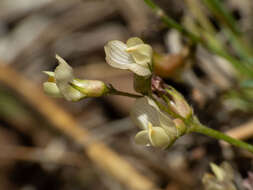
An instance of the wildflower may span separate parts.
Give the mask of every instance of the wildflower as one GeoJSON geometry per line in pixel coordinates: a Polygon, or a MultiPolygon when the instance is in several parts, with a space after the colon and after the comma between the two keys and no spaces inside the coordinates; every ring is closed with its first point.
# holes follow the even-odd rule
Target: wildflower
{"type": "Polygon", "coordinates": [[[236,190],[236,188],[233,179],[234,181],[234,173],[232,168],[228,163],[224,162],[220,165],[222,166],[217,166],[216,164],[212,163],[210,165],[214,175],[212,174],[206,173],[202,179],[203,185],[204,183],[205,190],[236,190]]]}
{"type": "Polygon", "coordinates": [[[151,145],[154,147],[162,148],[166,148],[173,143],[177,136],[177,130],[171,118],[167,115],[159,110],[159,109],[155,102],[151,99],[147,97],[143,97],[136,100],[135,105],[134,105],[132,110],[131,111],[131,117],[133,121],[136,125],[142,129],[135,137],[135,141],[137,144],[146,145],[151,145]]]}
{"type": "Polygon", "coordinates": [[[153,73],[151,73],[152,53],[152,47],[147,44],[144,44],[144,43],[140,38],[134,37],[127,40],[126,44],[120,41],[116,40],[111,41],[106,44],[104,48],[105,49],[106,59],[107,63],[113,67],[121,69],[126,69],[131,71],[140,76],[149,76],[153,73]]]}
{"type": "Polygon", "coordinates": [[[74,76],[72,67],[68,65],[68,64],[64,59],[57,55],[56,56],[57,61],[58,60],[59,64],[56,68],[54,72],[49,72],[47,71],[43,72],[49,76],[49,77],[48,81],[43,84],[44,90],[48,95],[55,97],[64,97],[66,100],[71,101],[77,101],[83,98],[90,97],[98,97],[103,95],[107,93],[108,90],[106,85],[102,82],[101,81],[89,80],[85,80],[75,79],[74,76]]]}

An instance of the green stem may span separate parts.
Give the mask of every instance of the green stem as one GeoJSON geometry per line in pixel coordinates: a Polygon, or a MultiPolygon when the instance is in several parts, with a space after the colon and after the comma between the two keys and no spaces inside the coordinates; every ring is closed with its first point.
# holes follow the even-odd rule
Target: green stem
{"type": "Polygon", "coordinates": [[[162,9],[158,6],[151,0],[144,0],[147,5],[162,19],[164,23],[168,25],[168,26],[177,30],[183,34],[184,34],[189,37],[192,41],[194,43],[199,42],[201,39],[196,35],[188,30],[183,26],[178,23],[173,19],[167,16],[162,9]]]}
{"type": "Polygon", "coordinates": [[[253,145],[247,143],[233,138],[229,136],[224,134],[224,133],[218,131],[207,127],[199,123],[194,123],[194,125],[192,131],[195,132],[203,134],[220,140],[226,141],[228,143],[238,147],[241,148],[245,149],[252,153],[253,153],[253,145]]]}
{"type": "Polygon", "coordinates": [[[108,94],[111,95],[116,95],[125,96],[133,98],[139,98],[144,97],[142,95],[134,94],[130,93],[117,90],[114,88],[113,89],[112,88],[108,94]]]}
{"type": "Polygon", "coordinates": [[[144,0],[144,1],[153,11],[156,15],[160,17],[165,24],[169,27],[173,28],[177,30],[188,37],[188,38],[192,40],[193,43],[199,43],[201,44],[210,51],[224,58],[230,62],[233,66],[241,71],[241,73],[246,75],[251,76],[253,75],[253,71],[245,66],[245,63],[242,63],[233,57],[229,55],[226,51],[221,49],[217,49],[217,48],[212,46],[212,45],[207,43],[204,39],[191,32],[183,26],[178,23],[173,19],[165,14],[163,10],[158,6],[155,4],[153,0],[144,0]]]}
{"type": "Polygon", "coordinates": [[[225,7],[220,0],[203,0],[204,2],[208,7],[216,16],[216,17],[229,27],[234,34],[238,36],[241,34],[241,33],[238,26],[237,27],[236,22],[234,18],[231,14],[225,7]]]}

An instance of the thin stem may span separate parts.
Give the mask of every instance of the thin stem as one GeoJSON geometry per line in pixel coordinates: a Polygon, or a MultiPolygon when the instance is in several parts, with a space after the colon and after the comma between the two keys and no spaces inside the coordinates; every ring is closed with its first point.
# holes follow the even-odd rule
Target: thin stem
{"type": "Polygon", "coordinates": [[[220,0],[203,0],[204,2],[209,8],[216,16],[216,17],[229,27],[234,34],[238,36],[241,34],[241,33],[238,26],[237,26],[236,22],[234,18],[231,14],[224,6],[221,2],[220,0]]]}
{"type": "Polygon", "coordinates": [[[201,44],[210,51],[228,60],[233,66],[241,71],[241,73],[246,75],[251,76],[253,75],[253,71],[246,66],[245,63],[242,63],[233,57],[228,54],[225,50],[219,49],[218,49],[210,44],[207,43],[204,39],[193,33],[180,24],[178,23],[173,19],[165,14],[163,10],[158,6],[155,4],[153,0],[144,0],[144,1],[153,11],[156,15],[160,17],[165,24],[170,28],[173,28],[177,30],[181,33],[185,35],[190,39],[191,39],[193,43],[199,43],[201,44]]]}
{"type": "Polygon", "coordinates": [[[133,93],[124,92],[116,90],[111,92],[110,91],[109,95],[118,95],[125,96],[133,98],[139,98],[144,97],[142,95],[132,94],[133,93]]]}
{"type": "Polygon", "coordinates": [[[184,34],[189,37],[192,41],[194,43],[199,42],[201,39],[196,35],[188,30],[183,26],[178,23],[173,19],[167,16],[162,9],[158,6],[151,0],[144,0],[147,5],[162,19],[164,23],[168,25],[168,26],[177,30],[183,34],[184,34]]]}
{"type": "Polygon", "coordinates": [[[229,136],[224,134],[224,133],[218,131],[207,127],[199,123],[195,123],[194,121],[194,125],[192,131],[195,132],[203,134],[214,138],[228,142],[228,143],[238,147],[241,148],[245,149],[252,153],[253,153],[253,145],[247,143],[233,138],[229,136]]]}

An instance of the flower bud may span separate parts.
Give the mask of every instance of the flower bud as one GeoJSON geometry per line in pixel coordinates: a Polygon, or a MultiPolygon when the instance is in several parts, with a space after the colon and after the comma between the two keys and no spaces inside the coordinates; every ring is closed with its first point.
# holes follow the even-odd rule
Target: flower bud
{"type": "Polygon", "coordinates": [[[71,86],[80,92],[87,97],[99,97],[105,95],[109,92],[109,90],[107,86],[104,82],[96,80],[85,80],[75,79],[71,82],[71,86]]]}
{"type": "Polygon", "coordinates": [[[177,130],[177,137],[181,136],[185,134],[186,130],[187,129],[185,124],[181,119],[177,118],[173,120],[174,123],[177,130]]]}
{"type": "Polygon", "coordinates": [[[170,95],[172,100],[169,103],[169,105],[170,109],[184,118],[186,118],[186,119],[192,116],[192,109],[183,96],[176,90],[172,87],[170,87],[166,89],[166,92],[170,95]]]}

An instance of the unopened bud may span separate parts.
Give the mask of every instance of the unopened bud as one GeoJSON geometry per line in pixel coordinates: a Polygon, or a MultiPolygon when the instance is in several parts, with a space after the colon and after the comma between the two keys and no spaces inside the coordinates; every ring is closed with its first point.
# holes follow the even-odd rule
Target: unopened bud
{"type": "Polygon", "coordinates": [[[166,89],[166,92],[170,95],[172,100],[169,102],[169,106],[172,110],[173,111],[178,114],[182,117],[186,119],[192,116],[192,109],[183,96],[176,90],[172,87],[170,87],[166,89]]]}
{"type": "Polygon", "coordinates": [[[109,92],[109,90],[107,86],[104,82],[96,80],[86,80],[74,79],[71,83],[70,85],[77,90],[87,97],[99,97],[105,95],[109,92]]]}
{"type": "Polygon", "coordinates": [[[181,136],[185,134],[186,130],[187,129],[185,124],[181,119],[177,118],[173,120],[173,124],[174,123],[177,130],[177,137],[181,136]]]}

